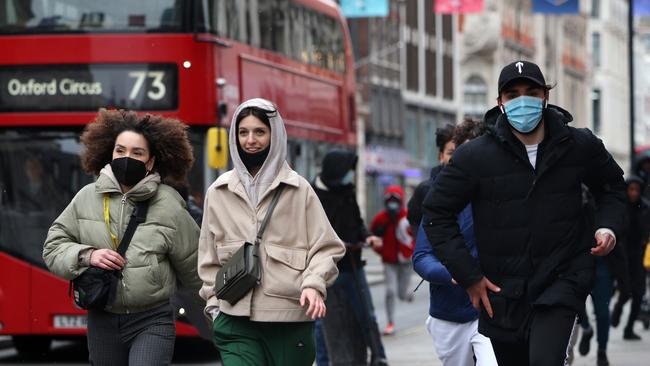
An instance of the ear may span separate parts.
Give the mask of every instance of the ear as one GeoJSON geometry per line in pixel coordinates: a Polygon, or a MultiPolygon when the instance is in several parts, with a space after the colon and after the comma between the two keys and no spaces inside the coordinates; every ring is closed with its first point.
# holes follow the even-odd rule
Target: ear
{"type": "Polygon", "coordinates": [[[545,90],[544,101],[544,108],[546,108],[548,104],[549,96],[549,90],[547,89],[545,90]]]}
{"type": "Polygon", "coordinates": [[[151,158],[146,164],[146,168],[148,173],[150,173],[152,170],[155,164],[155,157],[156,156],[152,157],[151,158]]]}
{"type": "Polygon", "coordinates": [[[505,112],[502,101],[500,95],[497,99],[497,103],[499,108],[502,113],[506,113],[505,112]]]}

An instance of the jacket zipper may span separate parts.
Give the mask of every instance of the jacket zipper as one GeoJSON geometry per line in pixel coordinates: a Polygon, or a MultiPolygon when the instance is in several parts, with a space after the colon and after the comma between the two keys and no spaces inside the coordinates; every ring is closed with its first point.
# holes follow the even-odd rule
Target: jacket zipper
{"type": "MultiPolygon", "coordinates": [[[[123,226],[123,221],[122,223],[123,217],[124,209],[126,205],[127,196],[128,195],[124,194],[121,199],[121,204],[119,220],[119,232],[121,231],[123,226]]],[[[127,289],[126,285],[124,281],[124,276],[121,276],[120,281],[122,284],[123,289],[122,294],[122,304],[123,304],[127,314],[129,314],[130,313],[126,305],[125,298],[126,291],[127,289]]],[[[123,232],[122,235],[123,237],[123,232]]]]}

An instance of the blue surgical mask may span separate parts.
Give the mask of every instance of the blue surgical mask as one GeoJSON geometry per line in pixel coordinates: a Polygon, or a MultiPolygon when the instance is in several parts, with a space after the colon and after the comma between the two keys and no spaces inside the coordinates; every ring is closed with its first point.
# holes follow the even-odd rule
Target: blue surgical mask
{"type": "Polygon", "coordinates": [[[341,180],[341,184],[344,185],[348,185],[353,184],[354,178],[354,172],[351,170],[349,170],[341,180]]]}
{"type": "Polygon", "coordinates": [[[539,124],[542,118],[544,100],[540,98],[528,96],[520,96],[503,104],[508,121],[513,128],[519,132],[525,134],[529,133],[534,130],[539,124]]]}

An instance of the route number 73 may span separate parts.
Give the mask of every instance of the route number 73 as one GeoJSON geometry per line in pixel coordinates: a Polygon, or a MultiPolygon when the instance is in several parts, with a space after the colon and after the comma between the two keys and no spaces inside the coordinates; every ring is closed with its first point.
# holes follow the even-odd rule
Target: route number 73
{"type": "Polygon", "coordinates": [[[129,95],[129,100],[135,100],[143,86],[143,85],[148,78],[152,79],[150,86],[151,90],[146,93],[147,97],[152,100],[161,100],[166,95],[166,86],[162,81],[165,75],[165,71],[134,71],[128,73],[129,77],[135,78],[135,82],[129,95]]]}

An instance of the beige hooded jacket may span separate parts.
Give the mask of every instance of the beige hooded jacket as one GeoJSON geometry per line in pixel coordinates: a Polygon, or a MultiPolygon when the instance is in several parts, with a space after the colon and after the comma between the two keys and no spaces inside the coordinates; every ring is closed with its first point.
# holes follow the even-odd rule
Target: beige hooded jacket
{"type": "Polygon", "coordinates": [[[199,246],[199,259],[198,272],[204,284],[199,294],[207,301],[207,309],[217,308],[228,315],[247,316],[254,321],[273,321],[282,322],[311,321],[305,314],[306,308],[300,306],[299,299],[303,288],[315,288],[325,297],[327,287],[332,284],[338,274],[336,263],[344,254],[345,248],[330,224],[318,198],[307,181],[290,168],[286,162],[286,134],[280,114],[276,112],[271,119],[271,147],[267,158],[261,169],[255,177],[250,176],[239,157],[236,142],[235,120],[242,108],[254,106],[268,110],[275,110],[274,104],[262,99],[252,99],[240,105],[233,115],[230,134],[230,154],[235,168],[221,175],[207,190],[199,246]],[[275,189],[281,184],[286,185],[264,233],[260,247],[260,261],[262,268],[261,283],[233,306],[216,298],[214,292],[214,280],[218,271],[244,242],[254,242],[258,228],[263,220],[275,189]]]}

